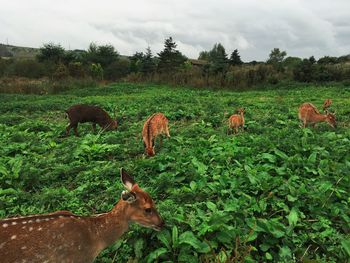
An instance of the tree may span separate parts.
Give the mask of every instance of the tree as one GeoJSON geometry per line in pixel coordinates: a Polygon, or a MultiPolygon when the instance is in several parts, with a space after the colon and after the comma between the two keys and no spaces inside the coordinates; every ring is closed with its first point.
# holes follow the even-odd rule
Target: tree
{"type": "Polygon", "coordinates": [[[187,59],[180,51],[176,50],[177,44],[173,41],[172,37],[169,37],[169,38],[165,40],[164,46],[164,50],[159,53],[158,54],[159,59],[158,68],[159,71],[168,73],[173,72],[178,70],[181,66],[187,59]]]}
{"type": "Polygon", "coordinates": [[[150,74],[154,73],[156,68],[156,64],[151,51],[150,47],[149,46],[146,50],[146,53],[142,59],[141,68],[141,72],[145,74],[150,74]]]}
{"type": "Polygon", "coordinates": [[[228,60],[227,55],[225,49],[222,44],[218,43],[214,45],[214,47],[209,52],[209,56],[210,70],[215,74],[219,73],[223,73],[227,70],[228,64],[228,60]]]}
{"type": "Polygon", "coordinates": [[[201,51],[198,58],[200,60],[207,60],[208,62],[209,58],[209,52],[207,51],[201,51]]]}
{"type": "Polygon", "coordinates": [[[283,62],[284,59],[287,54],[285,51],[280,51],[279,48],[275,48],[270,52],[269,59],[268,58],[267,63],[273,64],[277,64],[283,62]]]}
{"type": "Polygon", "coordinates": [[[99,46],[94,43],[91,43],[87,51],[85,59],[87,61],[85,62],[99,64],[104,68],[106,67],[117,60],[119,56],[119,54],[112,45],[103,45],[99,46]]]}
{"type": "Polygon", "coordinates": [[[229,64],[232,65],[242,65],[243,63],[240,57],[239,53],[237,49],[235,49],[231,54],[229,61],[229,64]]]}
{"type": "Polygon", "coordinates": [[[143,52],[137,52],[132,56],[130,58],[130,71],[133,72],[139,72],[141,70],[142,62],[144,58],[144,56],[143,52]]]}
{"type": "Polygon", "coordinates": [[[49,44],[44,44],[39,50],[39,52],[37,56],[38,61],[41,62],[52,62],[57,64],[60,63],[63,58],[64,58],[65,52],[64,48],[60,47],[62,46],[58,44],[58,45],[51,43],[47,43],[49,44]]]}

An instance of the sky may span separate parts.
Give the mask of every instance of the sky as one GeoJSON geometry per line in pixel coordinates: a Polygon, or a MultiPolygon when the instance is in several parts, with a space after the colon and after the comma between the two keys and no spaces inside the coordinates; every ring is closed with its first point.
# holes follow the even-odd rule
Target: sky
{"type": "Polygon", "coordinates": [[[129,55],[145,50],[149,45],[154,55],[162,50],[166,38],[172,36],[179,50],[189,58],[198,58],[200,51],[209,50],[217,43],[221,43],[229,54],[237,48],[243,61],[266,61],[271,50],[275,48],[286,51],[288,56],[308,57],[337,56],[350,54],[350,0],[172,0],[113,0],[63,0],[59,1],[45,0],[0,0],[0,43],[28,47],[40,47],[49,42],[59,44],[66,49],[87,49],[91,42],[101,45],[112,44],[121,55],[129,55]]]}

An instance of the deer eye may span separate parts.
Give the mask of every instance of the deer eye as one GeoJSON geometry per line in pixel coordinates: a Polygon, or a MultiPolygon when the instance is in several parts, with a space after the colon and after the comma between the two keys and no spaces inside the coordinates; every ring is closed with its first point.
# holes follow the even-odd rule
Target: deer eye
{"type": "Polygon", "coordinates": [[[150,214],[152,211],[152,209],[150,208],[146,208],[145,211],[145,213],[150,214]]]}

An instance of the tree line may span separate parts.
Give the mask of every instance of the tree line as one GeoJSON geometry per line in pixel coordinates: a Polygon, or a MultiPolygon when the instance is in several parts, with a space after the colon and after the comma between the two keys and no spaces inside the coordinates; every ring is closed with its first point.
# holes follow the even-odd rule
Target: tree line
{"type": "Polygon", "coordinates": [[[54,81],[72,78],[77,79],[108,80],[112,81],[123,80],[135,82],[144,82],[165,83],[177,85],[186,85],[198,87],[213,87],[242,88],[267,84],[276,84],[282,81],[291,80],[302,82],[350,81],[350,56],[332,57],[326,56],[317,60],[313,57],[303,58],[287,56],[286,52],[274,47],[271,51],[267,60],[263,62],[252,61],[247,63],[242,61],[237,48],[231,54],[227,54],[223,44],[216,43],[211,50],[200,52],[198,59],[189,59],[180,52],[175,41],[170,37],[164,40],[164,49],[154,56],[149,46],[144,52],[137,52],[131,56],[123,56],[111,45],[98,45],[92,42],[87,50],[66,50],[60,45],[51,43],[45,44],[40,48],[37,56],[33,59],[20,60],[12,59],[0,59],[0,77],[15,77],[38,78],[47,77],[54,81]]]}

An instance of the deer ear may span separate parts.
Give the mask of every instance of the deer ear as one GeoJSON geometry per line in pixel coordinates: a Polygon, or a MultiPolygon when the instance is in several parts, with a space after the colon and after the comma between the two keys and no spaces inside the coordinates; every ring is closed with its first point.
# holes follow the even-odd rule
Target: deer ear
{"type": "Polygon", "coordinates": [[[132,203],[136,201],[136,197],[135,193],[126,191],[124,190],[121,195],[122,200],[128,202],[128,203],[132,203]]]}
{"type": "Polygon", "coordinates": [[[120,169],[121,179],[121,180],[124,186],[127,190],[131,191],[132,188],[135,183],[135,182],[131,176],[122,168],[120,169]]]}

